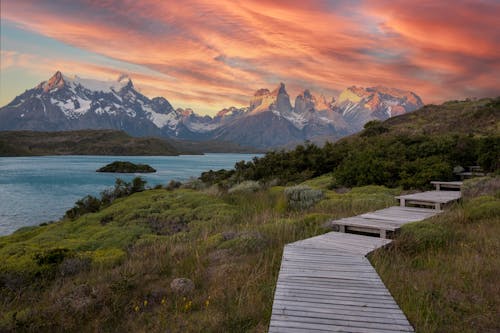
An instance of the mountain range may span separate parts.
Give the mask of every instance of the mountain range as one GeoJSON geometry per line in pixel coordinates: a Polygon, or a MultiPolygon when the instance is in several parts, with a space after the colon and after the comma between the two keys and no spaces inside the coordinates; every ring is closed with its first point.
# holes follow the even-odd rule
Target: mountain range
{"type": "Polygon", "coordinates": [[[0,130],[62,131],[88,129],[121,129],[133,136],[154,136],[201,141],[208,140],[225,141],[258,148],[282,147],[307,140],[314,141],[334,140],[358,131],[370,120],[382,120],[421,108],[423,104],[419,96],[412,92],[378,86],[369,88],[349,87],[342,92],[337,99],[315,94],[307,89],[296,97],[293,106],[283,82],[275,90],[263,89],[257,90],[246,107],[228,107],[218,112],[214,117],[197,115],[192,109],[174,108],[168,100],[162,97],[148,98],[136,90],[132,81],[128,76],[122,75],[115,81],[99,81],[76,77],[70,78],[57,71],[51,78],[28,90],[0,109],[0,130]]]}

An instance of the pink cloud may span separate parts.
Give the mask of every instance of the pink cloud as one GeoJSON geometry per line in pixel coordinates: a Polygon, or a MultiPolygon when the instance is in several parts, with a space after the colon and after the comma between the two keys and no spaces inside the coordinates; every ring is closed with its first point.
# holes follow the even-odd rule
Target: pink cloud
{"type": "MultiPolygon", "coordinates": [[[[282,80],[297,90],[302,86],[311,86],[330,94],[353,84],[367,86],[380,84],[413,90],[429,102],[464,97],[472,93],[479,95],[494,93],[499,85],[499,64],[497,49],[500,41],[498,19],[500,8],[494,1],[415,2],[397,1],[338,2],[333,5],[328,1],[271,1],[257,0],[241,1],[223,0],[219,1],[197,0],[159,2],[155,1],[55,1],[48,3],[31,0],[21,0],[4,4],[2,17],[25,28],[83,49],[133,64],[141,65],[173,79],[136,73],[135,84],[150,94],[167,93],[175,104],[205,105],[207,111],[234,104],[246,103],[245,98],[259,87],[272,87],[282,80]]],[[[118,69],[91,69],[91,64],[81,64],[81,70],[95,76],[107,75],[118,69]]],[[[79,68],[71,66],[73,73],[79,68]]]]}

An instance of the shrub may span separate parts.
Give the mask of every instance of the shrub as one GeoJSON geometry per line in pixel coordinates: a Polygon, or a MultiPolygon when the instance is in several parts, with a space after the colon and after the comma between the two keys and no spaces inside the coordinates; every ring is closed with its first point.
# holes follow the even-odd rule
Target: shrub
{"type": "Polygon", "coordinates": [[[99,210],[101,206],[101,201],[97,198],[93,196],[88,195],[81,199],[76,202],[74,207],[66,212],[65,216],[73,220],[84,214],[89,213],[100,211],[99,210]]]}
{"type": "Polygon", "coordinates": [[[494,197],[488,196],[480,196],[469,201],[465,206],[465,215],[468,221],[476,221],[478,220],[493,218],[500,216],[500,200],[494,197]]]}
{"type": "Polygon", "coordinates": [[[172,190],[177,189],[181,187],[182,183],[176,180],[171,180],[168,184],[166,188],[166,189],[171,191],[172,190]]]}
{"type": "Polygon", "coordinates": [[[102,208],[109,206],[113,201],[119,198],[128,196],[134,193],[144,191],[147,182],[142,177],[135,177],[130,183],[118,178],[116,179],[114,188],[105,190],[101,194],[101,199],[89,195],[77,201],[74,207],[69,210],[65,213],[65,217],[73,220],[84,214],[97,212],[102,208]]]}
{"type": "Polygon", "coordinates": [[[246,254],[253,253],[261,251],[266,247],[268,242],[262,234],[258,232],[243,232],[235,237],[225,241],[220,244],[219,247],[221,249],[229,249],[237,253],[246,254]]]}
{"type": "Polygon", "coordinates": [[[256,192],[261,189],[259,182],[255,181],[244,181],[234,186],[228,190],[228,193],[247,193],[256,192]]]}
{"type": "Polygon", "coordinates": [[[132,181],[130,189],[130,194],[144,191],[145,190],[145,186],[147,182],[147,181],[140,177],[135,177],[132,181]]]}
{"type": "Polygon", "coordinates": [[[206,188],[207,186],[202,180],[192,177],[190,179],[183,184],[182,184],[181,188],[197,190],[202,190],[206,188]]]}
{"type": "Polygon", "coordinates": [[[34,257],[35,262],[40,266],[45,265],[56,265],[61,263],[68,255],[70,251],[68,249],[64,248],[55,248],[57,249],[52,249],[41,253],[37,253],[34,257]]]}
{"type": "Polygon", "coordinates": [[[500,177],[496,177],[487,177],[473,178],[469,180],[465,181],[462,187],[462,195],[464,199],[487,195],[494,196],[500,196],[500,177]]]}
{"type": "Polygon", "coordinates": [[[385,133],[389,131],[389,128],[379,120],[373,120],[368,122],[364,125],[364,129],[363,131],[360,135],[363,137],[370,137],[378,135],[385,133]]]}
{"type": "Polygon", "coordinates": [[[316,203],[323,199],[324,196],[322,191],[313,189],[308,186],[304,185],[299,185],[297,186],[289,187],[284,190],[284,192],[287,202],[287,206],[292,209],[303,210],[312,207],[316,203]]]}

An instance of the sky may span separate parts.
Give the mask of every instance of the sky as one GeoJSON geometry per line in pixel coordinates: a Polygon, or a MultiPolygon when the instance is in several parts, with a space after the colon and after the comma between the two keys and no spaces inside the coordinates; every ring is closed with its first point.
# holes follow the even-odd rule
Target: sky
{"type": "Polygon", "coordinates": [[[304,88],[329,96],[336,96],[345,88],[354,85],[364,87],[381,85],[413,91],[427,103],[439,103],[447,100],[500,95],[500,0],[442,0],[438,1],[378,0],[306,0],[184,0],[180,1],[128,0],[2,0],[0,35],[0,106],[7,104],[17,95],[52,76],[58,69],[68,76],[112,80],[124,72],[131,77],[137,90],[149,97],[162,96],[168,99],[174,107],[189,107],[201,114],[212,114],[225,107],[247,105],[254,92],[260,88],[274,89],[283,81],[292,99],[304,88]]]}

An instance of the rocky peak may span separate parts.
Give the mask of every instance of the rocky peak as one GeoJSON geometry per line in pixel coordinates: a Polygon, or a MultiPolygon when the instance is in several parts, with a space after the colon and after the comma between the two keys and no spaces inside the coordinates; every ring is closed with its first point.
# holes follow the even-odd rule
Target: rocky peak
{"type": "Polygon", "coordinates": [[[124,80],[118,80],[118,83],[124,83],[124,81],[127,82],[126,84],[122,86],[121,90],[127,90],[134,89],[134,86],[132,80],[127,76],[128,77],[124,80]],[[125,81],[126,80],[128,81],[125,81]]]}
{"type": "Polygon", "coordinates": [[[265,88],[262,88],[258,90],[254,93],[254,97],[265,96],[263,95],[267,95],[271,92],[269,90],[265,88]]]}
{"type": "Polygon", "coordinates": [[[288,95],[286,91],[285,84],[281,82],[279,87],[274,91],[276,91],[276,95],[284,94],[288,95]]]}
{"type": "Polygon", "coordinates": [[[165,114],[172,112],[174,110],[171,104],[163,97],[156,97],[151,100],[151,103],[154,111],[158,113],[165,114]]]}
{"type": "Polygon", "coordinates": [[[312,93],[308,88],[302,92],[304,93],[298,95],[295,100],[294,109],[296,113],[312,112],[317,111],[329,110],[333,110],[335,103],[335,99],[332,97],[331,101],[328,101],[324,95],[317,96],[312,93]]]}
{"type": "Polygon", "coordinates": [[[49,92],[55,89],[59,89],[64,87],[66,83],[64,79],[63,75],[60,71],[56,71],[56,73],[47,81],[42,82],[38,87],[38,88],[42,88],[44,92],[45,93],[49,92]]]}

